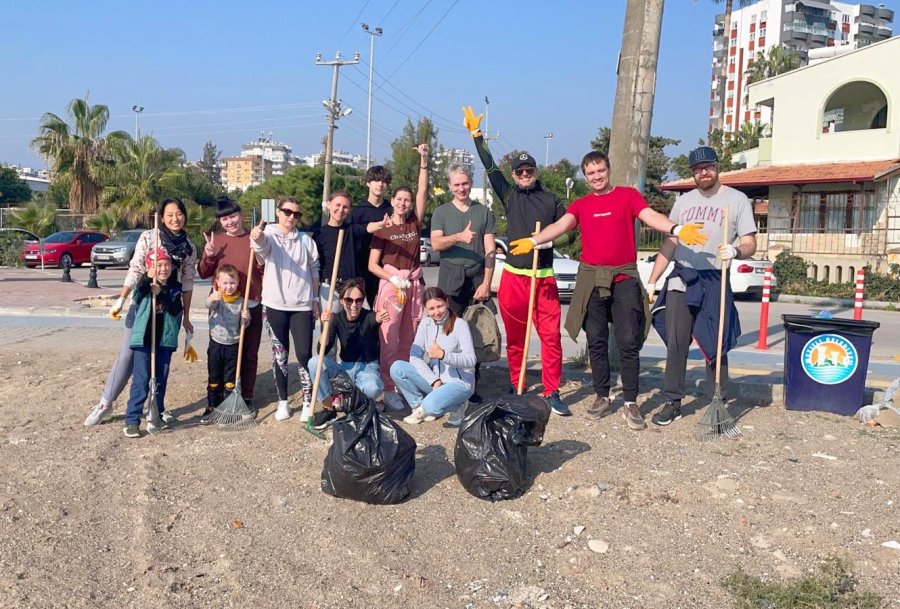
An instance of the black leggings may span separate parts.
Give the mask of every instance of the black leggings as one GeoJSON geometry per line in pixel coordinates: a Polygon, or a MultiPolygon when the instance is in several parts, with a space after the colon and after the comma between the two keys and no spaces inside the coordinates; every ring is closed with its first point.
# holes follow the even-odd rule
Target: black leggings
{"type": "Polygon", "coordinates": [[[305,406],[311,397],[311,382],[307,367],[312,351],[313,316],[311,311],[285,311],[264,307],[263,313],[273,350],[273,368],[278,400],[288,400],[288,362],[290,350],[289,338],[292,338],[298,362],[302,394],[305,406]]]}

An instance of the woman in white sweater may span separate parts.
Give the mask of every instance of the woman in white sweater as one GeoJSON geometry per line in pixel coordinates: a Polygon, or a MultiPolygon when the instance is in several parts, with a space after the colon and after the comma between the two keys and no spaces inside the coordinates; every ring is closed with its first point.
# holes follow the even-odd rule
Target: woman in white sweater
{"type": "Polygon", "coordinates": [[[319,260],[316,245],[310,236],[297,230],[301,212],[299,203],[292,197],[279,198],[277,209],[277,223],[263,228],[262,223],[251,230],[250,237],[252,247],[258,259],[265,264],[261,296],[265,323],[273,348],[273,365],[278,401],[275,420],[287,420],[291,415],[288,399],[288,361],[290,350],[289,340],[293,339],[294,347],[298,361],[304,407],[311,404],[311,381],[306,365],[311,355],[314,323],[319,314],[319,260]]]}
{"type": "Polygon", "coordinates": [[[424,313],[409,354],[409,361],[398,360],[391,365],[390,376],[412,409],[412,413],[403,420],[410,424],[418,424],[424,421],[431,421],[447,413],[456,411],[449,424],[456,425],[460,423],[468,399],[473,393],[475,381],[474,370],[477,361],[468,324],[456,316],[449,307],[447,295],[439,288],[430,286],[423,293],[424,313]]]}

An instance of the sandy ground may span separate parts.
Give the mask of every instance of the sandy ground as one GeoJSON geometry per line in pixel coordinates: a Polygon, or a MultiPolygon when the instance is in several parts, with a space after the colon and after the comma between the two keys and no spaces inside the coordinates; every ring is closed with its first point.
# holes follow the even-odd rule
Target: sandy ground
{"type": "MultiPolygon", "coordinates": [[[[99,394],[118,341],[97,348],[88,340],[92,330],[56,330],[7,341],[0,353],[0,457],[4,472],[0,504],[0,608],[167,607],[203,608],[238,607],[584,608],[729,607],[732,601],[719,580],[737,568],[769,578],[794,577],[814,570],[821,559],[834,555],[850,558],[861,586],[883,596],[886,607],[900,607],[900,552],[880,545],[900,538],[898,447],[900,432],[888,429],[866,430],[852,420],[825,414],[788,412],[776,406],[752,410],[741,420],[743,438],[702,444],[693,439],[696,412],[667,428],[630,432],[618,413],[597,423],[582,418],[591,392],[572,382],[563,392],[577,416],[552,419],[543,446],[528,453],[534,483],[519,500],[493,504],[470,497],[456,480],[452,461],[455,431],[437,422],[410,429],[419,444],[412,496],[399,506],[371,506],[333,498],[318,490],[326,445],[303,431],[297,418],[275,422],[271,403],[264,407],[258,429],[232,434],[196,424],[204,401],[205,364],[176,363],[168,403],[181,420],[162,436],[125,439],[120,420],[90,429],[81,422],[99,394]],[[590,539],[608,543],[605,554],[588,549],[590,539]]],[[[496,395],[506,387],[505,370],[487,370],[484,394],[496,395]]],[[[264,402],[273,398],[269,364],[264,365],[257,396],[264,402]]],[[[647,413],[662,402],[652,394],[643,408],[647,413]]]]}

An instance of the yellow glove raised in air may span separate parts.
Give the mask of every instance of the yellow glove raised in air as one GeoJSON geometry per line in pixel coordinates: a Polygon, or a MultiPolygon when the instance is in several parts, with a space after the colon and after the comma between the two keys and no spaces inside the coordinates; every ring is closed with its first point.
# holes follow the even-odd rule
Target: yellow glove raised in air
{"type": "Polygon", "coordinates": [[[480,124],[484,114],[475,115],[472,106],[462,108],[464,116],[464,125],[466,129],[468,129],[473,136],[481,135],[480,124]]]}
{"type": "Polygon", "coordinates": [[[198,355],[195,349],[190,344],[193,337],[193,333],[186,333],[185,338],[185,342],[184,359],[191,363],[197,362],[198,355]]]}
{"type": "Polygon", "coordinates": [[[536,244],[535,238],[527,237],[525,238],[517,239],[510,242],[510,253],[514,255],[521,255],[530,253],[535,248],[536,244]]]}
{"type": "Polygon", "coordinates": [[[683,243],[688,246],[697,245],[704,245],[708,238],[702,231],[703,223],[689,223],[691,224],[678,225],[673,229],[672,234],[678,238],[683,243]]]}

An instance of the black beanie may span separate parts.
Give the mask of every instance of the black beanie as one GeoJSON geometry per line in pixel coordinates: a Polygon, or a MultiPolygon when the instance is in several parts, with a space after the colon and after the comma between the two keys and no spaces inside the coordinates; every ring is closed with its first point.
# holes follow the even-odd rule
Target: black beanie
{"type": "Polygon", "coordinates": [[[215,211],[216,218],[221,218],[232,214],[241,212],[240,206],[234,201],[225,196],[223,196],[217,200],[216,205],[216,213],[215,211]]]}

